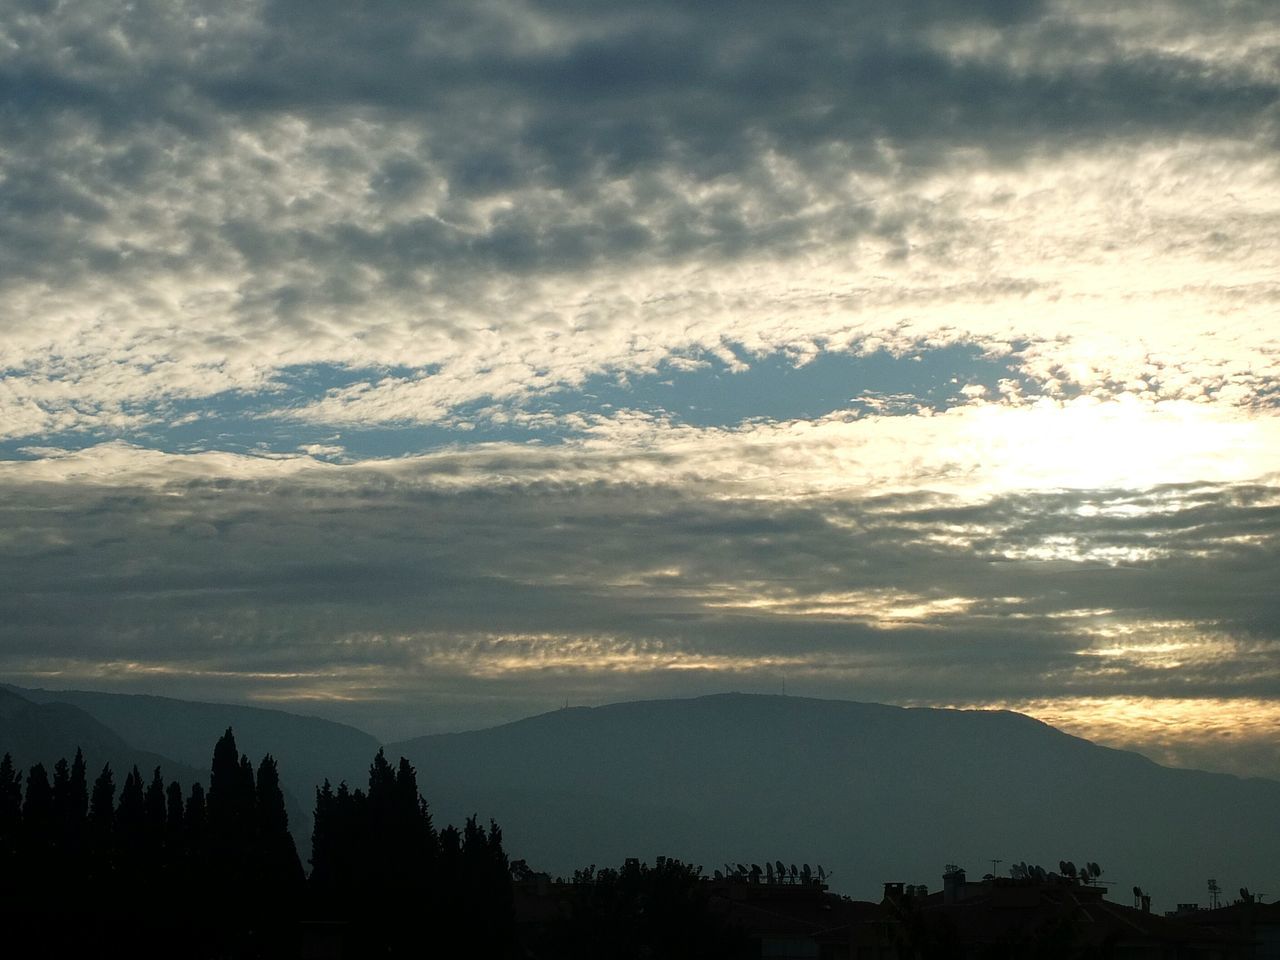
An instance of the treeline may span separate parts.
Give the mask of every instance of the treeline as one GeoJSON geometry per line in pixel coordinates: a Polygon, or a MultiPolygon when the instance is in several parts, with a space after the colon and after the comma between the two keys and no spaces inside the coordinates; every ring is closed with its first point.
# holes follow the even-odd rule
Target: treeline
{"type": "Polygon", "coordinates": [[[325,784],[317,790],[310,877],[306,877],[291,833],[276,763],[268,753],[256,766],[238,751],[230,728],[214,747],[208,787],[166,782],[159,767],[146,779],[136,766],[126,773],[117,793],[116,772],[107,764],[90,785],[83,753],[48,768],[37,762],[23,776],[7,753],[0,761],[0,903],[7,946],[25,945],[43,955],[98,954],[271,957],[297,956],[305,940],[320,938],[322,949],[341,947],[347,956],[419,956],[431,945],[462,934],[486,956],[501,957],[511,952],[513,926],[509,872],[498,826],[480,827],[474,817],[462,829],[435,830],[411,765],[405,759],[394,769],[380,750],[371,766],[367,790],[325,784]]]}
{"type": "Polygon", "coordinates": [[[404,757],[394,769],[380,749],[371,766],[367,792],[341,783],[335,790],[328,780],[317,790],[309,886],[310,902],[317,916],[344,918],[350,922],[344,945],[347,956],[381,955],[421,956],[425,950],[454,942],[466,943],[476,956],[502,958],[513,950],[514,925],[509,867],[499,827],[491,821],[487,831],[471,816],[462,831],[450,825],[437,832],[418,786],[414,769],[404,757]]]}
{"type": "Polygon", "coordinates": [[[735,960],[760,956],[760,948],[713,907],[709,885],[703,881],[701,869],[674,858],[658,857],[653,866],[631,858],[620,868],[590,866],[574,872],[557,915],[528,932],[525,947],[529,956],[559,960],[593,960],[604,956],[615,960],[641,960],[658,957],[668,960],[735,960]]]}

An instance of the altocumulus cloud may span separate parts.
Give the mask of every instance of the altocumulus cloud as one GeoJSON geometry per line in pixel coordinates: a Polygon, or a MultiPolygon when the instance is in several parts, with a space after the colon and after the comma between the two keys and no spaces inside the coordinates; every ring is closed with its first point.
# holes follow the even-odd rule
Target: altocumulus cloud
{"type": "Polygon", "coordinates": [[[1142,733],[1167,724],[1203,744],[1241,730],[1234,769],[1280,771],[1245,714],[1276,715],[1276,531],[1280,373],[1274,250],[1280,222],[1280,20],[1273,3],[1161,0],[1125,10],[1093,0],[726,3],[475,0],[431,3],[8,2],[0,16],[0,477],[1,669],[12,678],[308,703],[395,733],[417,733],[445,703],[457,722],[480,723],[563,701],[742,686],[914,702],[1020,705],[1177,760],[1207,755],[1142,733]]]}
{"type": "Polygon", "coordinates": [[[642,371],[669,357],[736,344],[752,355],[971,341],[1008,354],[1044,389],[1133,390],[1245,402],[1274,374],[1274,341],[1258,318],[1272,314],[1277,293],[1266,254],[1276,226],[1276,17],[1268,5],[1160,3],[1119,15],[1096,3],[811,3],[780,17],[773,4],[437,3],[428,8],[389,4],[10,4],[3,19],[3,170],[4,434],[15,438],[84,429],[115,436],[173,421],[176,400],[279,395],[281,372],[320,365],[347,372],[275,412],[284,417],[352,426],[440,420],[460,404],[488,397],[508,402],[603,371],[642,371]],[[1211,338],[1204,317],[1226,314],[1234,322],[1211,338]],[[1127,324],[1138,345],[1114,342],[1116,322],[1127,324]]]}
{"type": "Polygon", "coordinates": [[[163,470],[80,483],[33,477],[30,463],[6,476],[3,672],[32,681],[55,679],[307,703],[400,732],[422,722],[424,706],[450,704],[450,722],[478,722],[550,704],[565,694],[592,700],[641,692],[709,690],[727,684],[920,702],[1007,703],[1161,697],[1170,692],[1220,703],[1268,702],[1278,693],[1275,580],[1280,529],[1280,494],[1275,486],[1200,484],[1125,490],[1006,494],[975,500],[921,491],[879,496],[737,497],[689,484],[494,479],[460,486],[428,458],[360,467],[309,466],[306,458],[257,464],[248,478],[209,461],[185,474],[162,457],[163,470]]]}

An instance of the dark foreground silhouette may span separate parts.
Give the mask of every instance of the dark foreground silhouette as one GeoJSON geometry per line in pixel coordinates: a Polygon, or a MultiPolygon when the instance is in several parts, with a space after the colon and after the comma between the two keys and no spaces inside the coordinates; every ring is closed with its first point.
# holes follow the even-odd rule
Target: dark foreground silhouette
{"type": "Polygon", "coordinates": [[[19,948],[41,956],[98,956],[282,957],[320,955],[400,957],[428,955],[435,946],[462,940],[486,957],[509,956],[513,943],[511,883],[500,831],[492,822],[486,831],[471,817],[462,828],[435,829],[412,767],[405,759],[394,769],[379,750],[370,768],[367,790],[325,784],[317,790],[310,879],[305,876],[289,826],[276,763],[269,754],[256,765],[238,751],[230,728],[214,747],[207,793],[199,782],[186,791],[175,781],[166,784],[158,767],[147,781],[136,767],[126,773],[117,793],[116,772],[107,764],[89,786],[83,753],[48,768],[37,762],[22,776],[7,753],[0,762],[0,908],[6,952],[19,948]]]}
{"type": "Polygon", "coordinates": [[[962,868],[948,865],[941,890],[889,882],[879,904],[830,894],[821,874],[782,863],[726,866],[708,878],[701,867],[661,856],[653,866],[631,858],[620,868],[580,868],[566,881],[535,872],[521,860],[509,863],[497,824],[435,828],[413,766],[403,757],[394,767],[379,749],[363,789],[326,781],[316,791],[309,877],[303,869],[289,826],[277,764],[268,754],[254,767],[228,729],[214,748],[207,790],[129,769],[119,787],[110,764],[89,784],[84,754],[20,772],[7,753],[0,762],[0,943],[4,956],[66,956],[328,958],[469,956],[479,958],[730,960],[765,957],[890,960],[1143,957],[1245,960],[1280,938],[1280,910],[1241,890],[1241,900],[1222,909],[1181,911],[1174,920],[1151,913],[1149,896],[1134,888],[1134,908],[1106,901],[1098,865],[1063,862],[1057,872],[1015,863],[1010,876],[968,881],[962,868]]]}

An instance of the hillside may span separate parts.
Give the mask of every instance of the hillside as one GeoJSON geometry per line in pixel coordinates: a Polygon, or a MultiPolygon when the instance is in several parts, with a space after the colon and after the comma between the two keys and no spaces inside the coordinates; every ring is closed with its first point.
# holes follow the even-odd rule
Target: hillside
{"type": "Polygon", "coordinates": [[[374,738],[354,728],[326,720],[269,709],[181,700],[157,696],[113,694],[84,691],[56,691],[7,687],[22,697],[52,709],[67,706],[88,715],[133,747],[173,758],[207,777],[214,744],[226,727],[233,727],[238,748],[256,763],[268,752],[277,759],[296,838],[305,858],[316,785],[327,777],[336,782],[344,778],[354,785],[364,785],[370,762],[380,745],[374,738]]]}
{"type": "Polygon", "coordinates": [[[576,866],[669,854],[714,867],[726,862],[775,860],[821,863],[836,873],[836,887],[855,896],[877,897],[882,880],[937,884],[945,862],[958,862],[977,877],[991,869],[991,859],[1056,864],[1061,858],[1102,862],[1121,900],[1135,883],[1154,893],[1161,909],[1178,900],[1202,900],[1207,877],[1215,877],[1227,888],[1277,889],[1280,884],[1280,783],[1162,767],[1136,754],[1100,747],[1024,716],[1007,712],[912,709],[851,702],[737,694],[562,710],[487,730],[426,737],[389,745],[387,753],[411,758],[439,820],[456,820],[473,810],[500,821],[511,849],[543,869],[565,874],[576,866]]]}
{"type": "Polygon", "coordinates": [[[160,766],[166,780],[178,780],[187,788],[195,779],[207,780],[207,770],[201,773],[197,767],[182,763],[153,751],[143,750],[127,742],[111,729],[80,708],[66,703],[35,703],[7,689],[0,688],[0,754],[10,753],[19,769],[23,770],[38,762],[43,763],[50,772],[59,758],[71,759],[78,747],[83,750],[90,778],[96,777],[106,762],[112,765],[117,786],[122,783],[126,773],[135,764],[148,780],[155,767],[160,766]]]}

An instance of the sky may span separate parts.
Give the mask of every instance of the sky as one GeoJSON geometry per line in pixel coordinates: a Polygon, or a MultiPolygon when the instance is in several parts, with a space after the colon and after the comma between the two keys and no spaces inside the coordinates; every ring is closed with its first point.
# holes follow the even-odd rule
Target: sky
{"type": "Polygon", "coordinates": [[[565,705],[735,690],[1024,711],[1082,735],[1178,764],[1280,778],[1280,193],[1280,9],[1270,0],[869,0],[778,5],[751,0],[435,0],[431,3],[0,0],[0,677],[15,683],[249,702],[348,720],[386,738],[482,726],[565,705]]]}

